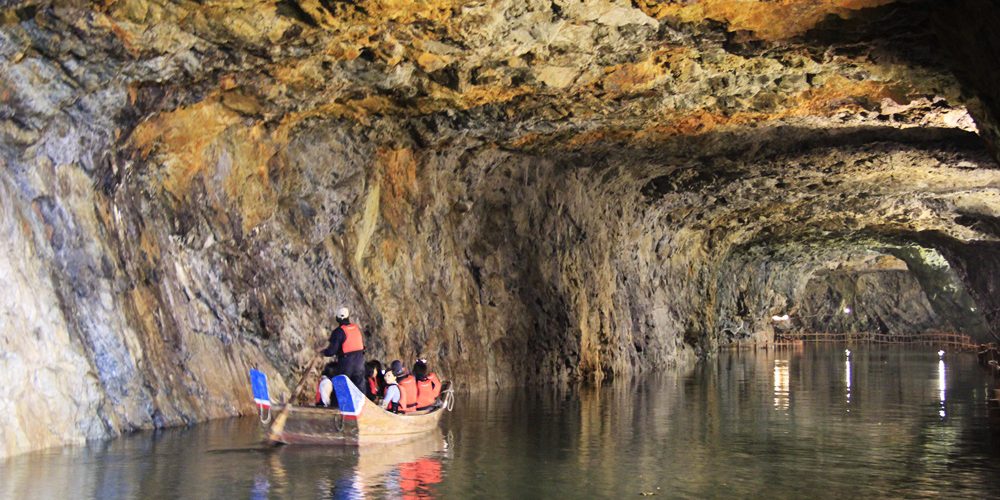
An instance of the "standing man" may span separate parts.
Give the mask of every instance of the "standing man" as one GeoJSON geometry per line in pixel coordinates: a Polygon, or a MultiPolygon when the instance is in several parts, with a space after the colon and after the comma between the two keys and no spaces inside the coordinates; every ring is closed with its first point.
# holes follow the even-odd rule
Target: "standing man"
{"type": "Polygon", "coordinates": [[[360,389],[364,389],[365,375],[364,348],[361,329],[349,320],[349,310],[345,307],[341,307],[336,314],[336,319],[339,325],[331,334],[329,340],[329,346],[319,351],[325,356],[337,356],[339,373],[345,375],[360,389]]]}

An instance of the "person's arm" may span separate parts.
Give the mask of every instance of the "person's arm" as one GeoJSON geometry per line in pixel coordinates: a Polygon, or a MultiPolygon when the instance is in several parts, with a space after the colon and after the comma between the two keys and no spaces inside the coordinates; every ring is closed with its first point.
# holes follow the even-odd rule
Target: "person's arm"
{"type": "Polygon", "coordinates": [[[323,355],[329,357],[337,355],[340,351],[343,343],[346,339],[346,335],[341,327],[337,327],[331,334],[328,347],[321,351],[323,355]]]}
{"type": "Polygon", "coordinates": [[[398,386],[394,385],[390,385],[387,389],[381,406],[384,409],[389,409],[390,405],[394,402],[398,403],[400,398],[400,394],[398,386]]]}
{"type": "Polygon", "coordinates": [[[433,394],[435,399],[439,397],[442,388],[440,379],[437,377],[436,373],[431,373],[428,377],[432,382],[433,394]]]}

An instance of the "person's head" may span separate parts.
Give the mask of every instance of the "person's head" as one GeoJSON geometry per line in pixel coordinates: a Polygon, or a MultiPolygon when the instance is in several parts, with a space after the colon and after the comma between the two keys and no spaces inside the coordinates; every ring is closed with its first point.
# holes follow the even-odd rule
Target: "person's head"
{"type": "Polygon", "coordinates": [[[371,360],[366,363],[366,370],[367,376],[372,377],[377,377],[382,371],[382,367],[381,363],[377,360],[371,360]]]}
{"type": "Polygon", "coordinates": [[[392,372],[395,377],[399,378],[407,375],[407,371],[405,367],[400,360],[395,360],[391,363],[389,372],[392,372]]]}
{"type": "Polygon", "coordinates": [[[340,325],[344,325],[350,323],[350,310],[346,307],[340,307],[336,313],[336,320],[340,325]]]}
{"type": "Polygon", "coordinates": [[[428,373],[428,369],[426,360],[420,359],[416,361],[413,367],[412,373],[416,379],[421,380],[426,379],[428,373]]]}
{"type": "Polygon", "coordinates": [[[323,370],[322,375],[328,378],[332,378],[336,375],[338,366],[337,362],[331,362],[326,364],[323,370]]]}
{"type": "Polygon", "coordinates": [[[396,383],[396,377],[392,371],[388,370],[384,372],[384,379],[387,384],[392,384],[396,383]]]}

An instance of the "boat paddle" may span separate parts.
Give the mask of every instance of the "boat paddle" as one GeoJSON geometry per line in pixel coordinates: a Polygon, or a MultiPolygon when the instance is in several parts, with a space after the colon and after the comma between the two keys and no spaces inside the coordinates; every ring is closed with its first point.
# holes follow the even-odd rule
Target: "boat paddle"
{"type": "Polygon", "coordinates": [[[307,365],[298,383],[293,390],[287,402],[290,404],[294,401],[297,400],[309,377],[316,365],[323,360],[323,356],[316,356],[307,365]]]}
{"type": "Polygon", "coordinates": [[[283,430],[288,414],[292,407],[294,402],[298,397],[305,385],[305,384],[317,363],[322,361],[323,356],[314,356],[306,366],[297,385],[296,385],[281,411],[275,418],[269,429],[269,435],[280,434],[283,430]]]}

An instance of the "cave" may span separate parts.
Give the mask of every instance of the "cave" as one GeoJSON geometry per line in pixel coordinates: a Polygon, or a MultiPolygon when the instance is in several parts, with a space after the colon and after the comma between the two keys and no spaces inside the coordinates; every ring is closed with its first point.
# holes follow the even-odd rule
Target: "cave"
{"type": "Polygon", "coordinates": [[[999,8],[989,0],[709,1],[357,1],[204,2],[135,0],[96,2],[17,0],[0,3],[0,318],[1,456],[117,434],[255,412],[246,394],[246,370],[268,369],[275,392],[288,392],[327,336],[337,307],[347,304],[365,331],[367,348],[376,358],[425,357],[470,389],[537,383],[601,382],[695,362],[737,343],[765,343],[786,332],[963,333],[977,342],[992,342],[1000,329],[1000,222],[1000,116],[999,8]]]}

